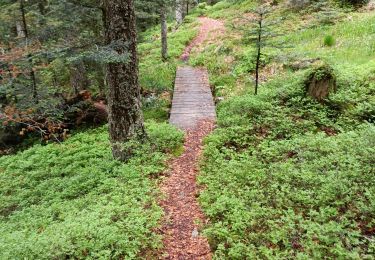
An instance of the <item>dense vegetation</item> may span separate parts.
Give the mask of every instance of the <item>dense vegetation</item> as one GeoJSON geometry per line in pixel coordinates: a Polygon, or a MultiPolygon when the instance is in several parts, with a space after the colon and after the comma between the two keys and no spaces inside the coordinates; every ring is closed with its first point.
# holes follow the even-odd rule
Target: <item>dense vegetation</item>
{"type": "Polygon", "coordinates": [[[7,156],[0,158],[0,229],[1,233],[0,244],[0,259],[24,259],[99,258],[104,259],[134,258],[146,249],[154,249],[160,247],[160,237],[150,231],[157,226],[162,213],[155,200],[159,196],[153,180],[164,168],[164,162],[168,157],[165,153],[172,153],[181,146],[183,134],[167,124],[148,123],[147,128],[150,141],[136,147],[133,158],[125,164],[112,159],[106,126],[78,134],[61,144],[52,144],[45,146],[37,145],[14,156],[7,156]]]}
{"type": "MultiPolygon", "coordinates": [[[[133,157],[128,163],[124,164],[112,159],[106,126],[90,130],[81,128],[72,132],[65,132],[65,142],[58,142],[52,138],[16,154],[0,157],[0,228],[2,235],[0,239],[0,259],[27,258],[31,259],[98,258],[102,259],[115,258],[133,259],[161,247],[161,237],[152,231],[159,225],[162,212],[156,201],[159,196],[156,186],[157,177],[164,171],[166,159],[180,150],[183,134],[165,123],[168,116],[169,97],[172,90],[177,61],[185,46],[196,34],[196,23],[187,21],[180,26],[181,30],[169,33],[169,42],[172,47],[168,62],[161,62],[160,53],[159,29],[155,25],[155,9],[153,15],[148,8],[149,18],[140,15],[141,9],[137,9],[140,27],[145,26],[149,29],[144,32],[139,28],[140,84],[142,88],[143,108],[148,138],[144,143],[132,143],[133,157]]],[[[92,45],[73,53],[52,56],[53,61],[44,67],[37,67],[36,72],[40,102],[30,102],[30,89],[27,66],[21,74],[5,74],[1,79],[4,102],[1,105],[1,112],[11,112],[15,117],[25,115],[30,119],[42,111],[42,115],[52,121],[57,122],[62,119],[60,102],[75,96],[74,82],[84,80],[75,78],[76,74],[73,65],[83,61],[84,70],[79,71],[80,76],[88,77],[87,85],[79,85],[78,91],[87,90],[92,94],[88,101],[81,101],[68,109],[84,114],[87,103],[103,99],[104,85],[101,63],[90,59],[107,54],[99,52],[94,55],[91,51],[92,45]],[[31,114],[23,114],[24,109],[34,108],[31,114]]],[[[72,2],[59,5],[52,1],[48,8],[56,8],[54,14],[70,9],[72,16],[52,17],[61,21],[56,25],[49,14],[46,23],[61,33],[56,36],[50,35],[47,40],[54,44],[65,31],[59,27],[68,24],[76,26],[77,30],[69,33],[81,33],[92,39],[93,35],[87,31],[83,33],[80,28],[88,29],[100,25],[91,23],[89,27],[85,22],[87,17],[92,23],[92,15],[99,16],[98,9],[72,2]],[[64,18],[83,17],[73,21],[65,21],[64,18]]],[[[22,65],[24,52],[20,53],[22,57],[15,57],[12,48],[7,50],[3,65],[10,64],[22,65]]],[[[2,29],[16,20],[4,13],[10,9],[4,8],[1,13],[3,21],[9,22],[2,25],[2,29]]],[[[27,3],[28,21],[38,22],[33,19],[35,2],[27,3]]],[[[3,136],[15,122],[6,122],[0,132],[3,136]]],[[[8,6],[3,3],[18,15],[18,1],[8,6]]],[[[62,47],[54,45],[50,52],[59,52],[62,47]]],[[[83,37],[73,35],[67,38],[85,41],[83,37]]],[[[78,42],[65,42],[67,49],[78,42]]],[[[142,5],[140,0],[137,4],[145,8],[153,6],[142,5]]],[[[40,29],[32,24],[28,25],[34,29],[40,29]]],[[[34,59],[35,64],[41,60],[34,59]]],[[[170,27],[175,24],[171,20],[170,27]]]]}
{"type": "Polygon", "coordinates": [[[223,37],[222,41],[208,47],[205,53],[197,53],[192,63],[209,67],[217,95],[226,99],[218,105],[218,129],[207,139],[200,181],[206,188],[199,199],[211,222],[205,230],[217,259],[291,258],[312,259],[331,258],[371,259],[375,253],[374,234],[374,148],[375,132],[374,123],[375,91],[374,70],[375,50],[373,45],[375,34],[374,28],[367,25],[375,23],[375,13],[354,13],[336,8],[337,15],[328,24],[319,22],[322,11],[299,12],[293,13],[281,7],[271,15],[285,17],[278,27],[289,34],[279,36],[279,41],[287,42],[290,47],[281,51],[270,49],[263,61],[263,84],[259,87],[260,96],[253,96],[253,85],[247,76],[254,68],[253,47],[230,25],[239,18],[238,9],[246,14],[254,4],[246,1],[236,6],[223,2],[210,9],[206,14],[228,21],[227,33],[235,37],[223,37]],[[306,77],[322,62],[331,65],[337,78],[337,92],[330,94],[329,98],[320,103],[306,95],[306,77]],[[336,41],[336,45],[326,44],[328,34],[336,41]]]}
{"type": "MultiPolygon", "coordinates": [[[[14,151],[14,144],[20,143],[26,136],[41,137],[45,140],[65,139],[67,132],[78,127],[89,125],[99,125],[105,123],[106,119],[102,117],[99,103],[106,104],[105,65],[111,62],[126,60],[126,55],[117,56],[114,50],[115,46],[104,44],[103,20],[101,1],[92,0],[82,1],[69,0],[59,1],[40,1],[8,0],[0,3],[0,50],[1,54],[0,67],[0,154],[14,151]],[[21,21],[25,18],[25,24],[21,21]],[[22,135],[17,134],[22,131],[22,135]]],[[[193,22],[186,21],[178,31],[169,33],[168,42],[173,47],[169,50],[167,62],[161,62],[160,51],[160,29],[156,26],[159,22],[159,11],[161,2],[169,3],[168,10],[169,18],[173,12],[173,5],[166,0],[142,1],[135,1],[137,17],[140,67],[139,80],[146,109],[156,110],[156,114],[164,120],[167,114],[164,110],[168,106],[163,99],[158,98],[161,94],[168,97],[167,92],[172,89],[177,59],[185,46],[196,34],[193,22]]],[[[172,28],[176,25],[171,21],[168,27],[172,28]]]]}
{"type": "Polygon", "coordinates": [[[4,137],[18,121],[34,125],[17,127],[16,136],[25,136],[36,130],[36,136],[42,135],[44,141],[17,153],[0,157],[0,259],[64,259],[68,258],[117,259],[152,258],[161,246],[161,236],[156,233],[163,212],[156,202],[160,195],[157,187],[158,177],[165,169],[166,160],[180,151],[184,134],[166,124],[178,59],[186,46],[197,34],[197,16],[204,16],[223,20],[226,30],[218,40],[206,42],[190,56],[189,65],[208,67],[212,89],[217,101],[218,122],[216,130],[206,138],[199,181],[204,188],[198,199],[209,221],[202,231],[208,239],[215,259],[373,259],[375,252],[375,173],[374,169],[375,135],[375,12],[362,7],[368,1],[271,1],[266,21],[278,21],[278,27],[272,28],[274,36],[263,47],[260,62],[260,83],[258,95],[254,96],[254,76],[256,68],[256,46],[250,37],[256,28],[246,19],[251,19],[260,3],[248,0],[223,0],[212,6],[200,3],[177,29],[172,19],[174,6],[169,5],[168,60],[162,63],[160,51],[159,1],[136,0],[138,33],[139,79],[148,138],[143,142],[128,143],[133,150],[133,158],[125,164],[112,159],[106,126],[70,132],[63,129],[76,127],[83,116],[98,102],[106,103],[106,89],[103,70],[106,63],[116,58],[108,47],[103,44],[100,1],[39,1],[25,1],[25,15],[30,29],[28,42],[17,28],[20,13],[18,1],[7,0],[0,3],[0,121],[0,137],[4,137]],[[336,90],[320,101],[310,97],[307,92],[312,75],[323,77],[327,71],[333,75],[336,90]],[[35,70],[37,96],[34,100],[30,71],[35,70]],[[72,103],[82,90],[90,92],[88,99],[72,103]],[[66,120],[73,113],[74,127],[66,125],[66,120]],[[4,114],[11,116],[12,120],[4,118],[4,114]]]}

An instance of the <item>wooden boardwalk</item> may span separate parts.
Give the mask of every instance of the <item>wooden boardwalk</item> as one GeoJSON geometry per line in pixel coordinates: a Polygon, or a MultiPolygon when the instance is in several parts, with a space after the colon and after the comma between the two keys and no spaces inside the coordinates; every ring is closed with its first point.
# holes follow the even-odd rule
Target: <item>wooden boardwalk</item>
{"type": "Polygon", "coordinates": [[[216,115],[215,106],[209,84],[207,70],[194,68],[189,66],[181,66],[177,70],[172,105],[170,116],[170,123],[183,130],[194,129],[199,121],[204,120],[216,120],[216,115]]]}

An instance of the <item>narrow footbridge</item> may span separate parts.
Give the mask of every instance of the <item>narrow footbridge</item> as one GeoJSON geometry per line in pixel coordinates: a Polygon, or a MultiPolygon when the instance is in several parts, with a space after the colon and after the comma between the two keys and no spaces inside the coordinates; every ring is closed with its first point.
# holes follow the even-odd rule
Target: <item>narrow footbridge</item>
{"type": "Polygon", "coordinates": [[[183,130],[193,129],[197,126],[198,122],[206,120],[215,121],[216,117],[215,105],[213,99],[212,93],[209,85],[207,69],[195,68],[188,66],[182,66],[177,69],[172,105],[170,116],[170,123],[183,130]]]}

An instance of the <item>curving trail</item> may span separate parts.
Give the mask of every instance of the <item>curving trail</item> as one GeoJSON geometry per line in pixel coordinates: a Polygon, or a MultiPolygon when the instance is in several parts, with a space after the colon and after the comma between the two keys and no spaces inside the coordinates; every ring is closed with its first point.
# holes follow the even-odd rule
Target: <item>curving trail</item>
{"type": "Polygon", "coordinates": [[[188,61],[190,54],[193,49],[193,48],[197,48],[201,47],[204,42],[208,41],[213,40],[220,35],[225,31],[225,27],[223,23],[221,21],[213,19],[206,17],[199,17],[198,19],[200,23],[200,27],[198,35],[185,49],[183,53],[180,58],[180,59],[184,61],[188,61]]]}
{"type": "MultiPolygon", "coordinates": [[[[200,229],[207,221],[197,201],[199,190],[196,183],[199,160],[202,150],[202,141],[215,127],[216,114],[213,100],[208,81],[208,75],[206,69],[198,69],[187,66],[181,66],[177,71],[170,123],[186,131],[183,155],[169,162],[169,169],[166,174],[167,178],[161,183],[160,188],[166,197],[160,202],[165,214],[160,232],[163,236],[164,247],[159,259],[211,259],[211,252],[207,239],[200,234],[200,229]]],[[[225,30],[222,22],[204,17],[198,18],[201,24],[199,34],[186,48],[181,57],[182,61],[187,61],[193,48],[200,48],[205,41],[213,40],[225,30]]]]}

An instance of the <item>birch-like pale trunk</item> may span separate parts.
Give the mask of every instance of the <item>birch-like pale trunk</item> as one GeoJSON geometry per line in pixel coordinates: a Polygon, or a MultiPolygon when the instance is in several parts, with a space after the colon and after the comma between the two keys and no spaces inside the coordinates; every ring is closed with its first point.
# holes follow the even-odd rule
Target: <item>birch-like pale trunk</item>
{"type": "Polygon", "coordinates": [[[176,22],[179,27],[180,23],[181,25],[183,21],[183,15],[184,1],[182,0],[176,0],[176,9],[175,13],[176,17],[176,22]]]}

